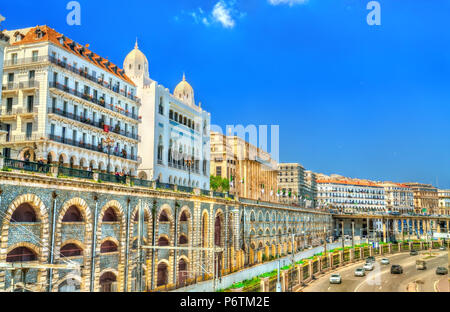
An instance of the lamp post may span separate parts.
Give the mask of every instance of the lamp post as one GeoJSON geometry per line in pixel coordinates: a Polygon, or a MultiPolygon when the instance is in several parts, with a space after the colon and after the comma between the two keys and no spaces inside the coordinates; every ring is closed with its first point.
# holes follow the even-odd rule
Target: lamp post
{"type": "Polygon", "coordinates": [[[108,136],[105,140],[106,141],[104,141],[106,145],[108,148],[108,166],[107,170],[109,174],[110,172],[110,150],[115,141],[108,136]]]}
{"type": "Polygon", "coordinates": [[[193,161],[191,158],[183,160],[185,161],[185,164],[188,168],[189,181],[188,180],[189,187],[191,183],[190,182],[191,182],[190,177],[190,172],[193,161]]]}

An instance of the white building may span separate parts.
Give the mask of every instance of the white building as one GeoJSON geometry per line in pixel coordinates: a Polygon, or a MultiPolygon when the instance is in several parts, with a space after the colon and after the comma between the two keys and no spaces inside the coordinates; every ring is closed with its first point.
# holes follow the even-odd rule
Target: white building
{"type": "Polygon", "coordinates": [[[385,212],[386,210],[385,192],[383,187],[375,183],[367,181],[326,180],[317,180],[318,190],[318,197],[319,205],[321,206],[325,205],[335,210],[351,213],[370,213],[385,212]]]}
{"type": "Polygon", "coordinates": [[[194,97],[194,91],[190,84],[186,81],[184,75],[182,80],[176,87],[173,94],[168,89],[149,77],[149,63],[146,56],[138,49],[137,41],[135,47],[126,57],[123,65],[127,74],[137,86],[137,94],[142,100],[141,114],[143,123],[139,126],[139,131],[142,135],[142,140],[139,144],[139,149],[142,162],[139,168],[138,178],[155,180],[159,182],[208,189],[210,184],[210,166],[209,162],[210,146],[210,114],[201,108],[201,103],[196,104],[194,97]]]}
{"type": "Polygon", "coordinates": [[[383,186],[385,191],[386,205],[387,210],[392,212],[407,213],[409,212],[412,213],[414,212],[414,200],[413,191],[407,186],[403,184],[391,182],[384,182],[379,185],[383,186]]]}
{"type": "Polygon", "coordinates": [[[6,48],[3,79],[1,110],[1,122],[5,125],[7,133],[0,141],[5,156],[14,159],[44,160],[61,166],[84,169],[97,169],[105,173],[109,162],[111,171],[129,173],[135,176],[138,165],[138,131],[140,102],[136,95],[136,87],[120,68],[83,46],[46,26],[37,26],[30,28],[14,30],[5,32],[10,36],[10,46],[6,48]]]}
{"type": "MultiPolygon", "coordinates": [[[[3,75],[3,65],[4,55],[4,51],[6,47],[9,43],[9,36],[4,33],[5,32],[0,31],[0,77],[4,76],[3,75]]],[[[4,16],[3,18],[0,14],[0,23],[4,20],[4,16]]],[[[0,94],[0,104],[2,96],[0,92],[0,94]]]]}

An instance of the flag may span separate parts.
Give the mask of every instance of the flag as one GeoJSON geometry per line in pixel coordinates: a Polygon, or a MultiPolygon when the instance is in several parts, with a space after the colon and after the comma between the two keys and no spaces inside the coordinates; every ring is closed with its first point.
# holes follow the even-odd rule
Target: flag
{"type": "Polygon", "coordinates": [[[109,125],[104,125],[103,128],[104,132],[107,132],[108,134],[109,130],[109,125]]]}

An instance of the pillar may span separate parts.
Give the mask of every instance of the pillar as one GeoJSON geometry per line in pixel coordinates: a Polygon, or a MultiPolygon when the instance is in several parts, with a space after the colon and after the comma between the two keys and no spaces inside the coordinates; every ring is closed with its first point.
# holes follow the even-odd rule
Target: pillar
{"type": "Polygon", "coordinates": [[[384,218],[382,219],[383,233],[383,242],[386,243],[386,222],[384,218]]]}

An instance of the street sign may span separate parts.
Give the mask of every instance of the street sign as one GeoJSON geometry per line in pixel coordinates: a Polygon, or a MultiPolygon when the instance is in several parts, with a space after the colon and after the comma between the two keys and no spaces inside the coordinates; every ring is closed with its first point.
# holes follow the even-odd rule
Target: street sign
{"type": "Polygon", "coordinates": [[[436,238],[441,238],[450,239],[450,233],[433,233],[433,237],[436,238]]]}

